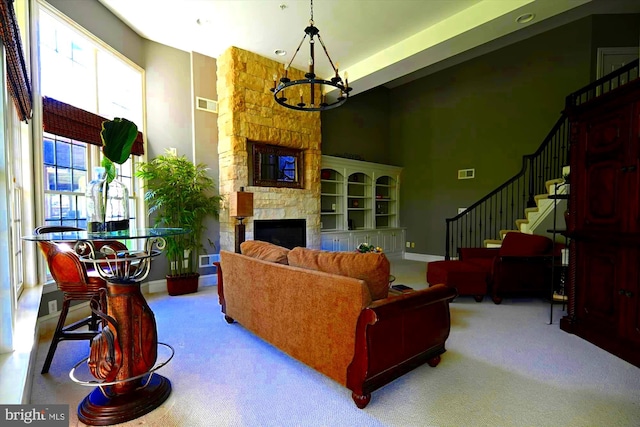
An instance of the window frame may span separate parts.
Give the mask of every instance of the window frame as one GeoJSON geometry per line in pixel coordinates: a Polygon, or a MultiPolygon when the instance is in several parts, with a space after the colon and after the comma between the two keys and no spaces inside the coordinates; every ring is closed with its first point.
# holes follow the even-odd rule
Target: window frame
{"type": "MultiPolygon", "coordinates": [[[[145,83],[145,70],[70,19],[42,0],[36,0],[37,8],[37,15],[36,22],[40,23],[40,18],[43,12],[47,14],[78,36],[83,38],[91,46],[92,50],[90,54],[93,58],[93,73],[95,96],[95,108],[87,109],[85,104],[78,107],[107,118],[113,118],[100,112],[100,102],[98,98],[100,65],[98,58],[105,55],[109,55],[109,60],[113,59],[122,61],[140,76],[140,105],[134,108],[140,122],[138,126],[143,133],[146,122],[144,117],[146,96],[145,83]]],[[[33,137],[33,141],[40,141],[40,144],[35,144],[35,151],[36,164],[42,163],[43,167],[35,171],[35,183],[38,190],[38,200],[36,204],[36,223],[42,225],[55,223],[51,222],[47,223],[45,215],[45,194],[65,194],[47,189],[45,184],[44,145],[45,133],[43,129],[35,129],[33,137]]],[[[146,155],[139,156],[132,155],[127,162],[132,166],[124,168],[131,171],[131,176],[126,177],[130,182],[129,190],[130,214],[133,224],[138,227],[144,227],[148,225],[143,198],[142,182],[133,175],[137,164],[146,160],[146,155]]],[[[87,147],[86,166],[86,185],[93,179],[93,169],[100,165],[102,154],[99,146],[81,141],[77,141],[67,138],[59,137],[79,144],[83,144],[87,147]]],[[[36,253],[36,260],[39,264],[39,282],[45,284],[45,293],[54,291],[56,287],[48,273],[44,261],[36,253]]],[[[42,71],[41,56],[39,39],[36,34],[34,41],[38,69],[42,71]]],[[[65,192],[74,195],[78,201],[84,200],[84,193],[77,192],[65,192]]],[[[40,85],[41,78],[39,75],[37,96],[45,96],[40,85]]],[[[79,224],[80,228],[86,228],[86,208],[83,222],[79,224]]],[[[123,165],[116,165],[119,176],[122,171],[123,165]]],[[[40,124],[42,122],[40,107],[40,124]]],[[[35,104],[41,107],[42,102],[35,104]]],[[[59,101],[68,102],[64,98],[59,101]]],[[[60,218],[61,224],[66,223],[60,218]]]]}

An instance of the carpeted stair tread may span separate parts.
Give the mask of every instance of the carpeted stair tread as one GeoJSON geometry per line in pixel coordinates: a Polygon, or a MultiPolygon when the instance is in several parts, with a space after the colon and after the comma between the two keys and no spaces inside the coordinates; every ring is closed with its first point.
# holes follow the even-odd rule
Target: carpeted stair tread
{"type": "Polygon", "coordinates": [[[514,230],[500,230],[500,235],[501,239],[504,239],[505,235],[510,232],[520,232],[520,230],[512,229],[514,230]]]}
{"type": "Polygon", "coordinates": [[[560,184],[565,182],[566,181],[562,178],[559,178],[555,179],[549,180],[545,182],[545,185],[549,194],[553,194],[553,188],[555,184],[560,184]]]}
{"type": "Polygon", "coordinates": [[[502,240],[496,239],[488,239],[484,240],[484,247],[488,247],[491,245],[498,245],[498,246],[502,244],[502,240]]]}

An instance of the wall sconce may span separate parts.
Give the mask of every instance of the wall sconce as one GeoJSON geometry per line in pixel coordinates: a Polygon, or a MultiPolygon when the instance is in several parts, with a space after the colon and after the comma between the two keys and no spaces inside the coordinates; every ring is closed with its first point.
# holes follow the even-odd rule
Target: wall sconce
{"type": "Polygon", "coordinates": [[[230,216],[238,219],[239,223],[235,225],[235,253],[241,253],[240,248],[241,243],[245,241],[245,225],[243,222],[244,218],[253,216],[253,193],[248,192],[244,192],[244,187],[241,187],[239,192],[232,193],[230,204],[230,216]]]}

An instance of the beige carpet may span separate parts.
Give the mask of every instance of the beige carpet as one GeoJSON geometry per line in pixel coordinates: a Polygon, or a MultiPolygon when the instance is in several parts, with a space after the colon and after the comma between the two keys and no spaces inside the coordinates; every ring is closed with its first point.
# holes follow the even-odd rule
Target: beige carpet
{"type": "MultiPolygon", "coordinates": [[[[424,365],[373,393],[371,403],[363,410],[357,409],[351,400],[350,391],[261,341],[237,324],[229,325],[222,319],[215,287],[207,287],[195,294],[173,297],[162,294],[148,295],[148,301],[156,316],[160,341],[170,343],[176,350],[175,358],[159,372],[171,380],[174,390],[165,404],[148,415],[124,424],[130,426],[491,426],[640,426],[640,370],[579,338],[559,330],[558,324],[548,325],[549,304],[535,299],[506,300],[498,307],[488,299],[479,304],[469,297],[460,297],[451,304],[452,330],[442,362],[435,368],[424,365]]],[[[71,410],[70,425],[77,425],[76,406],[90,390],[71,382],[67,373],[75,363],[88,354],[86,342],[64,342],[60,344],[48,375],[38,374],[48,346],[46,339],[40,343],[32,390],[32,403],[69,403],[71,410]]],[[[392,271],[398,282],[417,287],[426,286],[424,262],[394,261],[392,271]]],[[[559,305],[553,317],[558,320],[561,316],[559,305]]]]}

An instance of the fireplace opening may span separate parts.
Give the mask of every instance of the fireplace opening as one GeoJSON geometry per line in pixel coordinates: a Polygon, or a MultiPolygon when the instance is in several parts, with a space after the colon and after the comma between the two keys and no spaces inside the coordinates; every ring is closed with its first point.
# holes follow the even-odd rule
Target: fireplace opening
{"type": "Polygon", "coordinates": [[[254,220],[253,224],[254,230],[254,239],[268,242],[291,249],[295,247],[306,247],[306,219],[282,219],[280,220],[254,220]]]}

